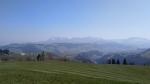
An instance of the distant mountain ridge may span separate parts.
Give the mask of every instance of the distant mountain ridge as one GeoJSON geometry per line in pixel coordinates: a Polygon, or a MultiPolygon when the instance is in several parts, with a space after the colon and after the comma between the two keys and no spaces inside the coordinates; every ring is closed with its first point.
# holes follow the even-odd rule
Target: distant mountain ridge
{"type": "Polygon", "coordinates": [[[150,48],[150,40],[144,38],[134,37],[126,39],[121,39],[115,40],[111,39],[113,40],[108,40],[101,38],[86,37],[82,38],[63,38],[57,37],[55,38],[50,38],[50,39],[46,41],[40,42],[38,43],[44,44],[59,43],[94,43],[98,44],[113,43],[117,43],[123,45],[130,46],[138,48],[150,48]]]}
{"type": "Polygon", "coordinates": [[[141,38],[132,38],[120,40],[105,40],[101,38],[97,38],[87,37],[85,38],[52,38],[46,41],[33,43],[15,44],[11,44],[3,46],[0,47],[0,48],[4,49],[8,49],[15,52],[22,52],[26,53],[35,52],[39,52],[43,51],[52,52],[58,54],[65,54],[70,55],[79,54],[80,52],[84,52],[96,50],[104,53],[119,52],[131,52],[140,51],[144,49],[145,50],[149,48],[150,48],[150,44],[149,40],[141,38]]]}
{"type": "Polygon", "coordinates": [[[72,38],[68,38],[54,37],[56,38],[51,38],[46,41],[38,42],[44,44],[57,43],[99,43],[97,42],[105,43],[108,41],[101,38],[85,37],[83,38],[76,38],[78,37],[74,38],[76,37],[72,38]]]}
{"type": "Polygon", "coordinates": [[[150,40],[143,38],[133,37],[135,38],[131,38],[120,40],[115,41],[124,45],[133,46],[139,48],[150,48],[150,40]]]}
{"type": "Polygon", "coordinates": [[[4,46],[1,46],[0,48],[5,49],[9,49],[15,52],[23,52],[27,53],[29,52],[33,52],[48,51],[48,52],[52,51],[52,52],[54,51],[55,53],[55,51],[67,53],[68,52],[82,52],[86,51],[97,50],[105,53],[112,52],[122,52],[122,51],[124,52],[133,51],[137,49],[137,48],[124,45],[122,45],[118,43],[103,43],[99,44],[95,43],[59,43],[43,44],[33,44],[27,43],[29,44],[12,44],[4,46]]]}
{"type": "Polygon", "coordinates": [[[0,49],[8,49],[13,52],[20,53],[38,53],[43,51],[48,52],[54,53],[56,55],[61,57],[62,56],[66,56],[72,59],[83,61],[83,60],[88,62],[95,63],[106,63],[109,57],[110,58],[120,59],[121,60],[126,57],[128,61],[133,62],[139,64],[149,63],[150,65],[150,44],[149,40],[140,38],[132,38],[121,40],[107,40],[95,38],[58,38],[54,38],[46,41],[33,43],[15,44],[11,44],[3,46],[0,46],[0,49]]]}

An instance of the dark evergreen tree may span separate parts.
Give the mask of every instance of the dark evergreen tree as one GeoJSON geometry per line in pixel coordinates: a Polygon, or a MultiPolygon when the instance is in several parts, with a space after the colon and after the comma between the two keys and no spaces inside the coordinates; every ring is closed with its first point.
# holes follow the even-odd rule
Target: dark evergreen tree
{"type": "Polygon", "coordinates": [[[9,53],[10,51],[6,49],[4,50],[0,49],[0,55],[5,55],[3,54],[9,55],[9,53]]]}
{"type": "Polygon", "coordinates": [[[8,55],[9,54],[9,50],[5,49],[4,51],[3,49],[3,53],[8,55]]]}
{"type": "Polygon", "coordinates": [[[125,65],[127,65],[128,64],[126,58],[124,58],[123,63],[125,65]]]}
{"type": "Polygon", "coordinates": [[[37,61],[44,61],[45,57],[45,55],[44,51],[40,54],[38,54],[37,59],[37,61]]]}
{"type": "Polygon", "coordinates": [[[41,61],[41,56],[42,55],[38,54],[37,59],[37,61],[41,61]]]}
{"type": "Polygon", "coordinates": [[[109,58],[107,63],[109,64],[112,64],[111,58],[110,60],[109,58]]]}
{"type": "Polygon", "coordinates": [[[116,64],[116,63],[115,59],[112,59],[112,64],[116,64]]]}
{"type": "Polygon", "coordinates": [[[116,64],[120,64],[120,63],[119,59],[118,59],[116,64]]]}
{"type": "Polygon", "coordinates": [[[0,49],[0,55],[2,55],[3,51],[4,50],[0,49]]]}

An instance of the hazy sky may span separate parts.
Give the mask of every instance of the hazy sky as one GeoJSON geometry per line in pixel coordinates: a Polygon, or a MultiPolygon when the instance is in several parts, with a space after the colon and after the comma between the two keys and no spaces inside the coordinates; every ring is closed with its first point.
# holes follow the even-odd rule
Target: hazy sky
{"type": "Polygon", "coordinates": [[[116,39],[132,37],[142,37],[150,39],[150,0],[0,0],[0,42],[2,43],[15,42],[21,42],[38,41],[45,40],[51,37],[90,37],[100,37],[108,39],[116,39]]]}

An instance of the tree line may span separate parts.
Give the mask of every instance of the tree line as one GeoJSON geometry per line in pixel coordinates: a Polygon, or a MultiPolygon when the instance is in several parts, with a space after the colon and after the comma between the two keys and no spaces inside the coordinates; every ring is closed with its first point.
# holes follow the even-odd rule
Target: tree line
{"type": "Polygon", "coordinates": [[[0,49],[0,55],[9,55],[10,51],[6,49],[3,49],[5,50],[0,49]]]}
{"type": "Polygon", "coordinates": [[[130,65],[134,65],[134,63],[128,63],[127,59],[125,57],[122,62],[118,59],[117,60],[113,58],[112,59],[108,59],[107,63],[110,64],[119,64],[130,65]]]}
{"type": "Polygon", "coordinates": [[[37,55],[37,61],[44,61],[45,55],[44,50],[42,53],[37,55]]]}

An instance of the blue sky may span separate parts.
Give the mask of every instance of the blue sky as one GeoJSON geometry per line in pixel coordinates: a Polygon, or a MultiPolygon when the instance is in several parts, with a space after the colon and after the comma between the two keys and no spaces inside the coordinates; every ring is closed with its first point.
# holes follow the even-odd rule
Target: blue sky
{"type": "Polygon", "coordinates": [[[0,0],[0,42],[2,43],[19,42],[23,42],[38,41],[45,40],[51,37],[100,37],[108,39],[120,39],[132,37],[141,37],[150,39],[150,0],[0,0]]]}

